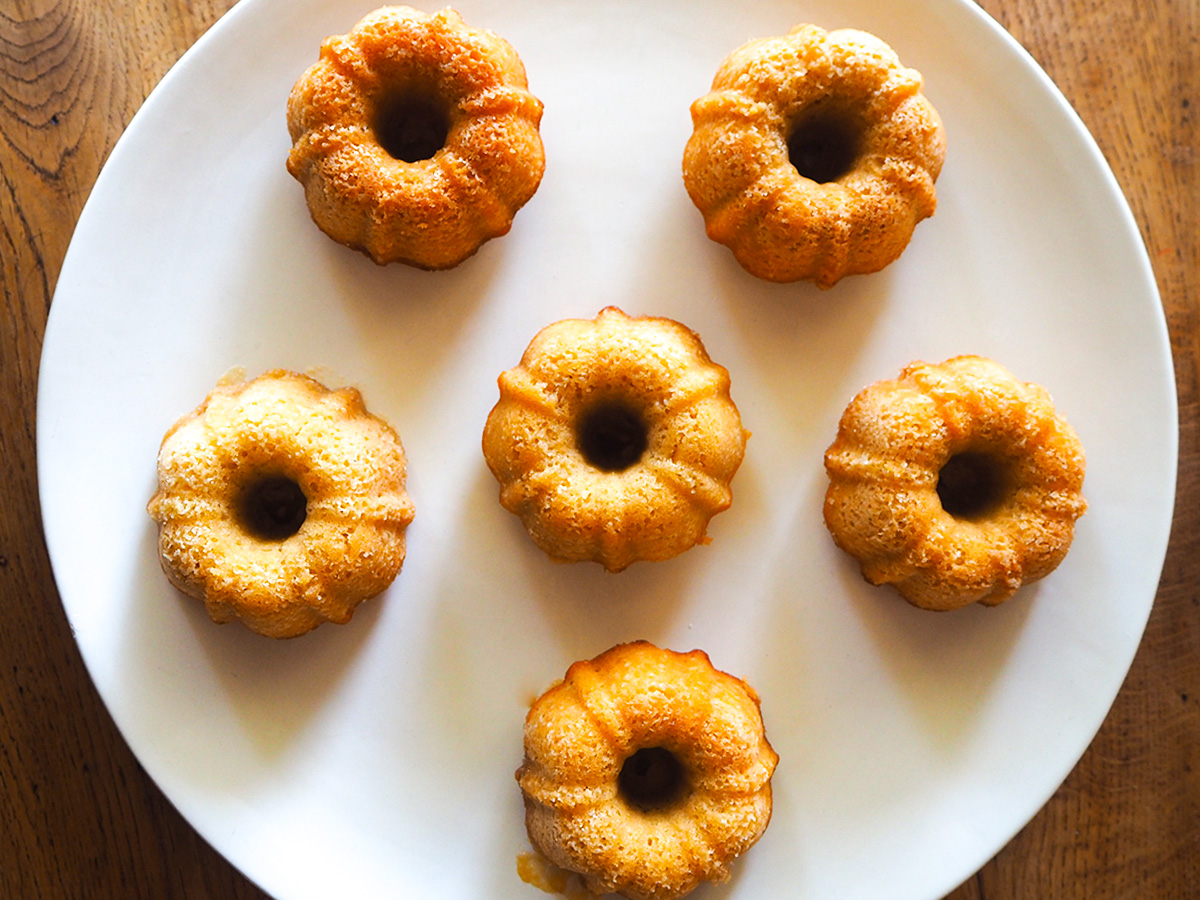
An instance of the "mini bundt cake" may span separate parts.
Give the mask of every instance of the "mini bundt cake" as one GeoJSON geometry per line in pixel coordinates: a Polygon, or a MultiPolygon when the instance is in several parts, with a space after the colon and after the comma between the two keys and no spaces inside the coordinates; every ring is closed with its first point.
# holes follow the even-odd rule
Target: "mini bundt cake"
{"type": "Polygon", "coordinates": [[[288,171],[303,184],[314,223],[334,240],[366,253],[377,263],[401,262],[427,269],[451,268],[474,253],[485,241],[508,232],[515,214],[536,192],[545,167],[539,128],[543,104],[529,92],[524,66],[511,46],[492,32],[467,26],[450,8],[431,15],[405,6],[379,8],[362,19],[349,34],[329,37],[321,46],[320,58],[294,85],[287,104],[287,120],[293,146],[287,161],[288,171]]]}
{"type": "Polygon", "coordinates": [[[500,399],[488,417],[483,436],[483,454],[500,485],[501,505],[520,517],[535,543],[553,558],[570,561],[595,560],[616,573],[637,560],[664,560],[706,541],[708,520],[731,505],[730,482],[743,458],[747,435],[730,395],[728,372],[710,359],[698,335],[677,322],[658,317],[631,317],[611,306],[592,320],[564,320],[546,327],[531,341],[519,365],[499,376],[500,399]]]}
{"type": "Polygon", "coordinates": [[[248,383],[218,384],[199,408],[178,421],[164,436],[158,459],[158,488],[147,509],[159,526],[160,562],[170,581],[184,593],[204,601],[210,617],[219,624],[237,618],[254,631],[276,639],[302,635],[326,621],[346,623],[360,602],[381,592],[395,579],[405,558],[405,531],[414,514],[405,490],[406,457],[395,431],[365,409],[360,393],[352,388],[331,391],[307,376],[276,369],[248,383]]]}
{"type": "Polygon", "coordinates": [[[637,642],[615,646],[594,659],[571,664],[563,681],[550,688],[531,706],[524,727],[524,760],[516,775],[524,797],[527,833],[534,847],[554,864],[583,875],[588,889],[596,893],[617,892],[633,900],[672,900],[688,893],[704,881],[727,881],[730,864],[756,842],[767,828],[772,812],[771,777],[779,758],[765,737],[758,694],[742,680],[714,668],[703,650],[680,653],[637,642]]]}
{"type": "Polygon", "coordinates": [[[916,224],[936,210],[935,183],[944,160],[945,140],[941,119],[923,94],[921,73],[902,66],[894,50],[866,32],[846,29],[828,32],[814,25],[800,25],[784,36],[752,41],[733,52],[718,69],[711,92],[691,105],[694,130],[684,152],[683,171],[687,192],[704,217],[709,238],[730,247],[739,263],[754,276],[777,282],[807,280],[828,289],[845,275],[876,272],[895,260],[907,246],[916,224]]]}
{"type": "Polygon", "coordinates": [[[915,362],[904,369],[898,379],[871,384],[854,398],[842,416],[836,439],[824,457],[830,482],[823,507],[826,524],[838,546],[859,560],[864,578],[872,584],[891,583],[913,605],[934,610],[954,609],[977,601],[988,606],[1001,603],[1022,585],[1043,578],[1059,565],[1072,543],[1075,522],[1087,507],[1080,492],[1085,470],[1084,452],[1074,431],[1056,411],[1047,392],[1037,385],[1022,383],[998,363],[978,356],[960,356],[937,365],[915,362]]]}

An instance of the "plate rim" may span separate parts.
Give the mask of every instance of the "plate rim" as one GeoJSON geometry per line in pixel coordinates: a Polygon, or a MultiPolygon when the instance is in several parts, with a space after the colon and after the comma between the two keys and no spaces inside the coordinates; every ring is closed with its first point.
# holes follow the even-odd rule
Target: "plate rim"
{"type": "MultiPolygon", "coordinates": [[[[1130,205],[1099,145],[1069,101],[1029,51],[985,10],[969,0],[922,0],[929,5],[938,5],[943,15],[967,14],[1002,45],[1004,52],[1015,55],[1027,74],[1033,75],[1069,126],[1073,137],[1088,151],[1093,169],[1102,177],[1106,196],[1121,213],[1121,226],[1130,245],[1138,248],[1139,276],[1157,305],[1153,322],[1160,353],[1155,359],[1170,410],[1166,442],[1170,462],[1163,487],[1168,507],[1155,542],[1159,548],[1154,568],[1158,573],[1128,660],[1123,662],[1121,682],[1127,677],[1152,611],[1171,538],[1178,477],[1179,411],[1172,344],[1158,284],[1145,243],[1130,205]]],[[[171,93],[174,83],[203,62],[210,47],[223,40],[226,32],[240,27],[250,15],[285,6],[282,0],[239,0],[197,39],[167,71],[133,115],[102,166],[75,225],[75,232],[90,221],[89,209],[94,211],[93,197],[115,159],[119,163],[139,125],[171,93]]],[[[37,470],[39,498],[45,489],[44,449],[50,438],[46,396],[42,389],[47,365],[53,363],[62,331],[60,305],[51,300],[39,362],[36,418],[37,470]]],[[[59,570],[70,553],[59,544],[50,520],[54,513],[42,503],[41,522],[56,589],[87,670],[107,709],[112,709],[104,688],[94,673],[94,662],[79,640],[70,604],[58,588],[59,570]]],[[[1087,741],[1030,814],[1015,825],[1006,840],[966,873],[968,877],[1008,842],[1039,813],[1087,751],[1109,715],[1120,690],[1119,684],[1087,741]]],[[[240,870],[245,877],[266,891],[265,885],[194,823],[192,819],[163,788],[162,792],[190,826],[240,870]]],[[[79,252],[73,234],[56,280],[54,299],[79,252]]],[[[118,730],[141,764],[143,755],[130,740],[123,723],[112,716],[118,730]]],[[[162,788],[160,775],[147,769],[153,780],[162,788]]]]}

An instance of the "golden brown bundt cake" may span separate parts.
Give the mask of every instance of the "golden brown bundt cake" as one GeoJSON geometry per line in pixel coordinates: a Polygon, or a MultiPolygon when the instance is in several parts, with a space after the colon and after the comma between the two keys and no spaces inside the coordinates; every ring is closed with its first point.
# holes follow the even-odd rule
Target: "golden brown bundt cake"
{"type": "Polygon", "coordinates": [[[248,383],[217,385],[200,407],[177,422],[164,437],[158,457],[158,488],[147,509],[159,526],[160,563],[172,583],[182,591],[205,602],[210,617],[219,624],[237,618],[254,631],[276,639],[298,636],[326,621],[346,623],[359,603],[383,591],[399,572],[405,557],[405,532],[414,512],[405,490],[406,458],[395,431],[365,409],[359,392],[351,388],[331,391],[307,376],[276,369],[248,383]]]}
{"type": "Polygon", "coordinates": [[[431,15],[404,6],[379,8],[362,19],[349,34],[329,37],[321,46],[320,58],[294,85],[287,104],[288,127],[294,145],[287,160],[288,171],[304,185],[309,209],[316,224],[333,239],[368,254],[378,264],[400,261],[423,268],[440,269],[456,266],[489,239],[509,232],[515,212],[535,194],[545,167],[539,129],[543,104],[529,92],[524,66],[511,46],[492,32],[467,26],[450,8],[431,15]]]}
{"type": "Polygon", "coordinates": [[[633,900],[671,900],[685,895],[704,881],[727,881],[731,862],[761,838],[773,810],[770,779],[779,758],[765,737],[757,692],[740,679],[715,669],[704,652],[676,653],[642,641],[614,647],[594,659],[571,664],[563,681],[550,688],[531,706],[524,728],[525,758],[516,775],[524,797],[527,832],[535,848],[556,865],[581,874],[591,892],[618,892],[633,900]]]}
{"type": "Polygon", "coordinates": [[[892,583],[910,603],[927,609],[949,610],[975,602],[996,606],[1024,584],[1038,580],[1056,569],[1072,543],[1075,521],[1087,509],[1081,491],[1085,467],[1084,452],[1074,431],[1056,411],[1045,389],[1016,380],[1003,366],[979,356],[960,356],[937,365],[916,362],[903,369],[899,378],[870,385],[854,397],[841,418],[837,438],[824,456],[830,482],[824,505],[825,521],[838,546],[859,560],[864,577],[872,584],[892,583]]]}
{"type": "Polygon", "coordinates": [[[846,29],[827,32],[814,25],[800,25],[784,36],[752,41],[733,52],[718,69],[711,92],[691,105],[694,130],[683,155],[685,189],[704,218],[709,238],[730,247],[739,263],[754,276],[777,282],[809,280],[826,289],[846,275],[878,271],[896,259],[907,245],[917,222],[935,212],[935,183],[942,166],[946,144],[940,117],[923,95],[921,73],[902,66],[893,49],[866,32],[846,29]]]}
{"type": "Polygon", "coordinates": [[[729,392],[729,373],[710,359],[698,335],[677,322],[657,317],[631,317],[611,306],[592,320],[564,320],[545,327],[531,342],[518,366],[499,376],[500,398],[488,418],[483,436],[484,458],[501,485],[501,505],[521,518],[535,543],[553,558],[570,561],[595,560],[616,573],[637,560],[665,560],[707,540],[706,529],[710,518],[731,504],[730,481],[741,464],[747,436],[729,392]]]}

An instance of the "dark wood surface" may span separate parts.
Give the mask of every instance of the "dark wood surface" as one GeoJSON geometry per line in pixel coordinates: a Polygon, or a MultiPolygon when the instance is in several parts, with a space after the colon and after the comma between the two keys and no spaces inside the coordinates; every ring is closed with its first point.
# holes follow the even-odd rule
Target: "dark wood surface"
{"type": "MultiPolygon", "coordinates": [[[[137,108],[172,63],[232,4],[225,0],[2,0],[0,9],[0,543],[0,898],[197,898],[248,900],[264,896],[196,835],[147,777],[115,728],[86,673],[55,590],[41,531],[35,475],[35,405],[40,348],[54,287],[77,217],[105,159],[137,108]]],[[[1200,418],[1197,414],[1200,336],[1200,2],[1187,0],[986,0],[981,4],[1017,37],[1054,79],[1095,136],[1132,206],[1155,271],[1171,335],[1180,407],[1180,458],[1176,512],[1168,556],[1148,629],[1128,678],[1095,742],[1046,807],[994,859],[950,896],[949,900],[1200,898],[1200,418]]]]}

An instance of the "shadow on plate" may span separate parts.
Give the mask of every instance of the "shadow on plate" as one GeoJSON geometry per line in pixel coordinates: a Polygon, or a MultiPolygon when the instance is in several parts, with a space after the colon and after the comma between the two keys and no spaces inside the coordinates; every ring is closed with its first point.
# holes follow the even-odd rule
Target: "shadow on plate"
{"type": "MultiPolygon", "coordinates": [[[[203,604],[172,587],[158,565],[157,529],[148,516],[128,589],[131,600],[123,627],[122,673],[136,728],[157,734],[155,751],[169,755],[172,770],[195,784],[211,784],[230,791],[242,776],[213,755],[225,743],[232,758],[244,756],[239,748],[250,748],[250,757],[268,768],[287,754],[338,688],[339,683],[367,639],[388,592],[363,603],[346,626],[326,624],[299,638],[278,641],[255,634],[236,621],[218,626],[208,618],[203,604]]],[[[250,765],[243,774],[249,784],[258,776],[250,765]]]]}
{"type": "Polygon", "coordinates": [[[500,276],[508,256],[503,238],[485,244],[478,253],[451,270],[425,271],[398,263],[379,267],[365,255],[333,241],[317,230],[291,180],[279,177],[271,190],[263,190],[259,207],[246,212],[255,218],[251,229],[256,237],[222,274],[227,291],[237,292],[240,301],[233,305],[241,321],[231,321],[226,328],[232,340],[256,340],[251,353],[303,371],[335,364],[328,354],[346,346],[370,360],[373,378],[388,377],[396,384],[369,385],[374,395],[404,397],[413,394],[412,379],[437,371],[457,352],[461,331],[470,322],[491,284],[500,276]],[[354,334],[329,333],[329,328],[351,330],[354,334]],[[262,346],[262,335],[270,335],[270,346],[262,346]]]}
{"type": "Polygon", "coordinates": [[[867,585],[859,575],[857,563],[848,557],[839,564],[839,579],[845,586],[845,596],[873,641],[878,656],[892,673],[900,695],[931,740],[948,754],[972,736],[974,720],[986,710],[988,694],[993,690],[1021,634],[1038,592],[1038,585],[1027,586],[999,607],[989,608],[974,604],[959,610],[937,613],[912,607],[892,587],[867,585]]]}

